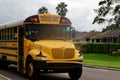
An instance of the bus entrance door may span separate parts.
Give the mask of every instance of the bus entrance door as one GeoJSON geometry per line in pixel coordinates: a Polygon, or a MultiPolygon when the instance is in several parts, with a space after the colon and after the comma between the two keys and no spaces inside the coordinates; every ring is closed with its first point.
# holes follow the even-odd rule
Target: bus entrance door
{"type": "Polygon", "coordinates": [[[23,56],[24,52],[24,30],[22,26],[20,26],[19,29],[19,43],[18,41],[19,45],[19,48],[18,46],[19,50],[18,53],[19,51],[18,58],[18,69],[17,67],[18,71],[23,72],[24,70],[24,54],[23,56]]]}

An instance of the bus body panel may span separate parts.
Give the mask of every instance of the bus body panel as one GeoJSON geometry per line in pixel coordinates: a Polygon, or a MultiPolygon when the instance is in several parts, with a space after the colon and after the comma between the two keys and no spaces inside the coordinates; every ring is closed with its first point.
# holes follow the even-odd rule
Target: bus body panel
{"type": "Polygon", "coordinates": [[[38,71],[43,72],[68,72],[71,78],[72,78],[76,79],[80,77],[82,72],[83,56],[84,55],[80,54],[78,50],[76,50],[75,46],[72,41],[71,38],[71,22],[68,18],[57,15],[49,14],[37,14],[39,15],[35,15],[28,17],[22,21],[9,23],[0,25],[0,66],[6,67],[9,64],[14,64],[17,66],[17,70],[20,72],[27,74],[28,77],[31,78],[35,76],[38,72],[38,71]],[[73,77],[76,76],[76,78],[73,77]],[[73,75],[76,74],[78,75],[73,75]]]}

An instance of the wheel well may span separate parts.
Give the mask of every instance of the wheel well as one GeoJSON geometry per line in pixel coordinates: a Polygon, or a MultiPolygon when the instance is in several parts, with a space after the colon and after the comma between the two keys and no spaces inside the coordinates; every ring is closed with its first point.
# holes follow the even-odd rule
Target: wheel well
{"type": "Polygon", "coordinates": [[[30,59],[32,59],[32,56],[30,55],[28,55],[25,62],[25,74],[26,72],[26,67],[29,60],[30,59]]]}
{"type": "Polygon", "coordinates": [[[32,57],[31,55],[28,55],[26,59],[25,66],[26,67],[29,60],[33,58],[32,57]]]}
{"type": "Polygon", "coordinates": [[[26,64],[28,60],[33,58],[32,57],[31,55],[28,55],[26,59],[26,64]]]}

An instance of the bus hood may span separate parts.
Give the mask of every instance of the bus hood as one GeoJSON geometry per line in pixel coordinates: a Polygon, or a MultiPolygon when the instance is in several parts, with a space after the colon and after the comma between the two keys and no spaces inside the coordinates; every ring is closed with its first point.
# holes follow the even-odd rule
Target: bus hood
{"type": "Polygon", "coordinates": [[[73,59],[76,55],[75,54],[76,52],[74,44],[73,45],[72,41],[68,40],[64,41],[65,40],[43,40],[39,41],[33,42],[33,47],[31,48],[35,49],[40,50],[43,55],[48,57],[50,59],[48,60],[62,59],[63,60],[64,59],[68,59],[66,60],[71,59],[73,59]]]}
{"type": "Polygon", "coordinates": [[[38,41],[34,42],[34,44],[39,45],[42,47],[50,48],[54,49],[52,48],[75,48],[75,47],[71,40],[40,40],[42,41],[38,41]]]}

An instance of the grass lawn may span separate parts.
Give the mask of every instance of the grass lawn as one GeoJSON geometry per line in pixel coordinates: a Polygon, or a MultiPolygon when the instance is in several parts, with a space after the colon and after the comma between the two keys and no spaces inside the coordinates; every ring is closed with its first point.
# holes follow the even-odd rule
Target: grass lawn
{"type": "Polygon", "coordinates": [[[83,54],[84,56],[84,64],[96,66],[106,67],[113,68],[119,68],[120,70],[120,56],[114,57],[107,54],[99,54],[95,53],[97,54],[91,53],[87,54],[83,54]]]}

